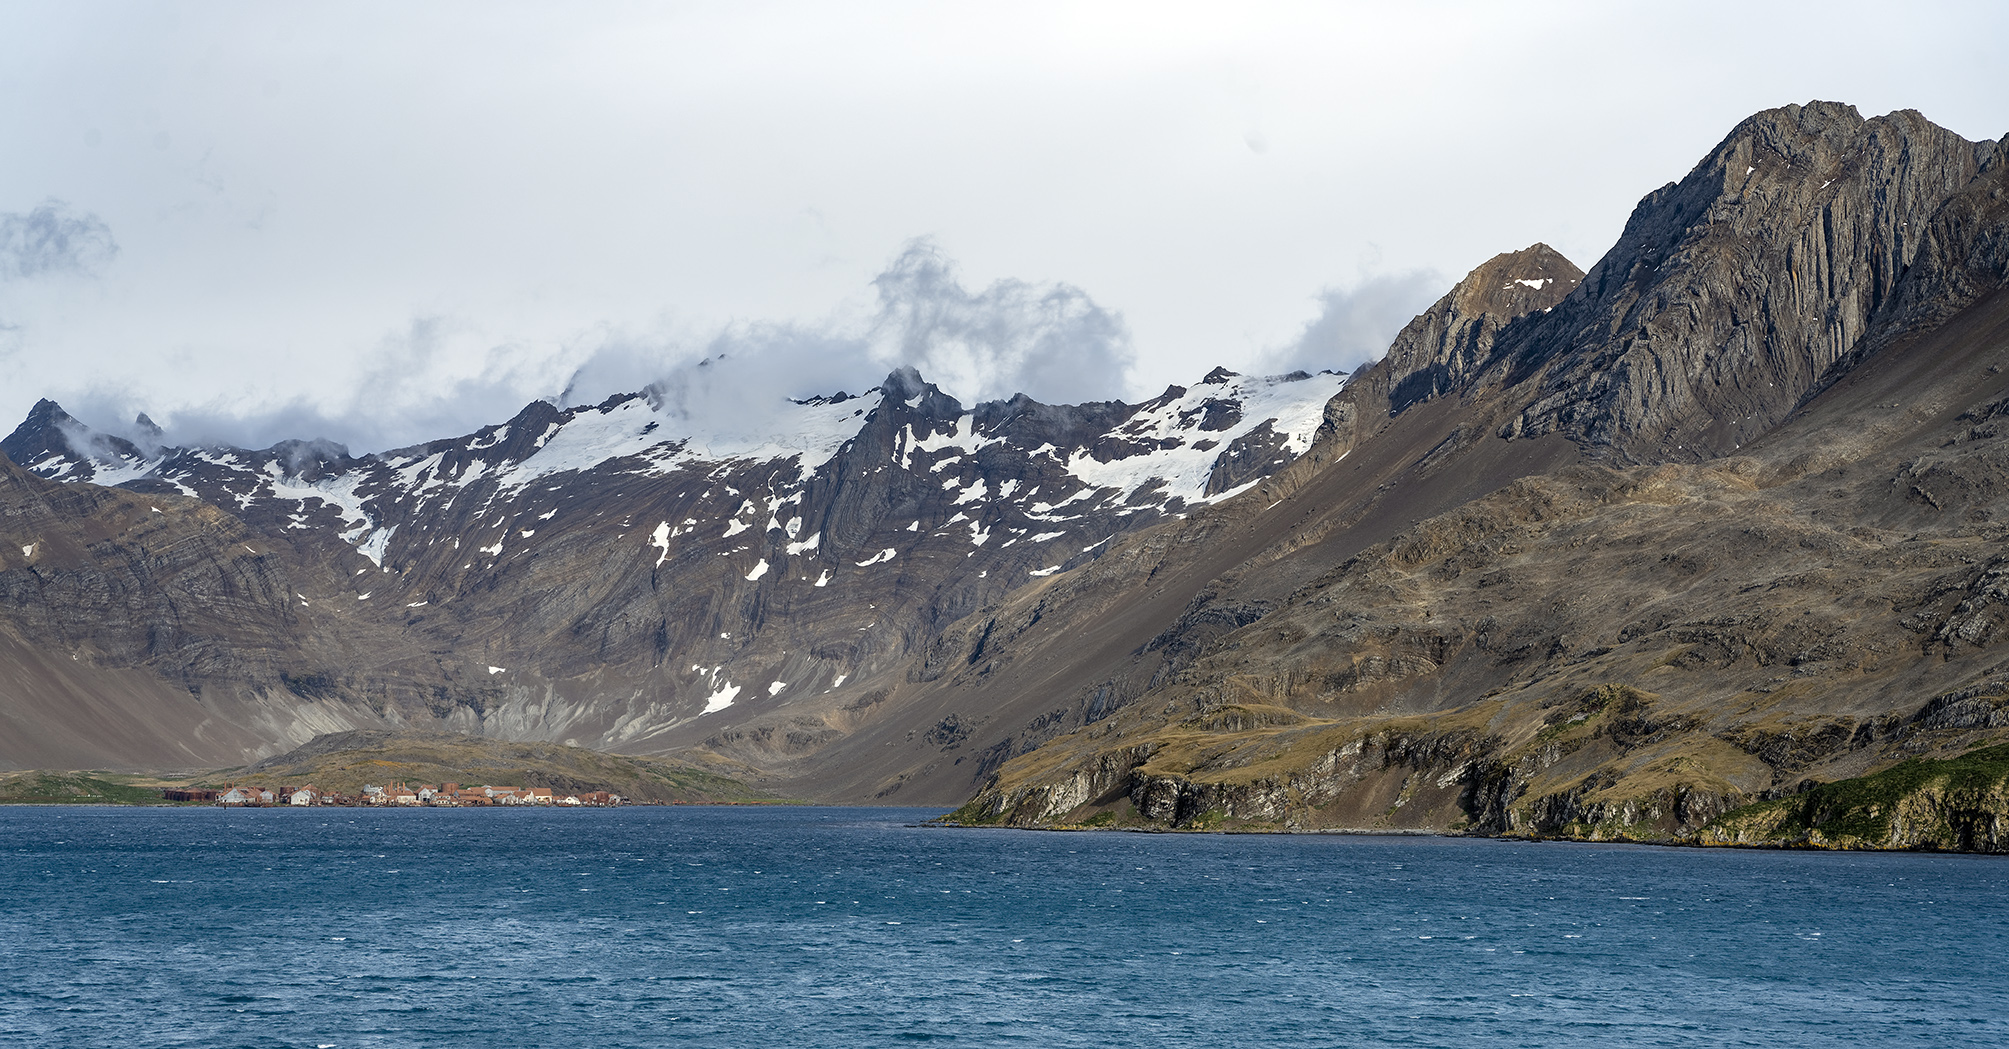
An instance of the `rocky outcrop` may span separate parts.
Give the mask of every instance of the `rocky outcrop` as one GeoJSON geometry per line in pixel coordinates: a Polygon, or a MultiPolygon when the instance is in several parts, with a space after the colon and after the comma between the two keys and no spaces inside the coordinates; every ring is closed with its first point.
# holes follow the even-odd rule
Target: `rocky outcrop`
{"type": "Polygon", "coordinates": [[[1865,355],[1941,324],[2009,283],[2009,136],[2000,142],[1980,144],[1976,153],[1985,155],[1975,177],[1940,205],[1917,238],[1918,245],[1910,263],[1877,317],[1878,324],[1859,351],[1865,355]]]}

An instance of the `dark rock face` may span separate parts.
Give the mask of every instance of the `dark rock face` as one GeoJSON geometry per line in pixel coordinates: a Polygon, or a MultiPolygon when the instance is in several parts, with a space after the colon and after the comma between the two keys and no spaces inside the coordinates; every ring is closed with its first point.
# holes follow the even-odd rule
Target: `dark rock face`
{"type": "Polygon", "coordinates": [[[1458,395],[1469,389],[1482,369],[1497,365],[1496,345],[1505,333],[1516,333],[1545,317],[1577,287],[1583,273],[1548,245],[1539,244],[1493,257],[1465,277],[1454,288],[1402,329],[1382,359],[1362,369],[1327,406],[1322,436],[1331,454],[1341,454],[1375,434],[1390,418],[1418,404],[1440,397],[1458,395]]]}
{"type": "Polygon", "coordinates": [[[2009,136],[2000,142],[1979,144],[1976,154],[1985,156],[1975,177],[1946,200],[1916,238],[1918,245],[1905,272],[1882,309],[1877,326],[1861,351],[1865,354],[1942,323],[2009,282],[2009,136]]]}
{"type": "Polygon", "coordinates": [[[211,508],[176,499],[165,513],[147,498],[103,489],[55,485],[42,482],[0,459],[0,516],[10,548],[0,566],[0,606],[8,609],[8,625],[26,642],[63,652],[87,645],[97,659],[121,668],[147,664],[186,684],[232,666],[231,649],[271,652],[290,647],[300,627],[292,611],[292,582],[283,559],[256,550],[256,537],[238,521],[211,508]]]}
{"type": "Polygon", "coordinates": [[[1477,268],[1444,297],[1406,326],[1393,342],[1386,357],[1389,407],[1393,414],[1424,400],[1462,389],[1489,358],[1501,330],[1514,320],[1547,312],[1574,290],[1584,275],[1575,265],[1543,243],[1517,252],[1500,254],[1477,268]]]}
{"type": "MultiPolygon", "coordinates": [[[[1500,382],[1535,382],[1539,392],[1508,428],[1514,436],[1561,432],[1633,461],[1692,460],[1732,453],[1779,422],[1857,348],[1920,250],[1932,241],[1933,216],[1997,155],[1995,143],[1971,143],[1908,110],[1864,121],[1850,105],[1817,102],[1762,112],[1742,123],[1683,180],[1649,194],[1634,211],[1618,244],[1584,277],[1576,292],[1511,341],[1500,382]]],[[[1958,232],[1941,239],[1964,241],[1950,252],[1965,260],[1977,257],[1958,232]]]]}

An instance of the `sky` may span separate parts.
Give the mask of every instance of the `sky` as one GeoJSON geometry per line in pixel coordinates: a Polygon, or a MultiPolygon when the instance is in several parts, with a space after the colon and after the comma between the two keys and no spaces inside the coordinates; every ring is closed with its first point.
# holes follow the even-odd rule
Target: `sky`
{"type": "Polygon", "coordinates": [[[180,442],[331,438],[362,452],[464,433],[542,398],[569,405],[688,377],[702,359],[769,398],[861,390],[906,363],[967,402],[1025,392],[1046,401],[1141,399],[1221,365],[1242,371],[1349,370],[1377,356],[1402,324],[1489,256],[1545,241],[1587,269],[1611,244],[1640,196],[1682,175],[1751,112],[1815,98],[1852,102],[1867,116],[1909,107],[1973,140],[2008,134],[2009,5],[1969,4],[1562,3],[1269,4],[1089,3],[0,3],[0,432],[45,396],[107,430],[145,410],[180,442]]]}

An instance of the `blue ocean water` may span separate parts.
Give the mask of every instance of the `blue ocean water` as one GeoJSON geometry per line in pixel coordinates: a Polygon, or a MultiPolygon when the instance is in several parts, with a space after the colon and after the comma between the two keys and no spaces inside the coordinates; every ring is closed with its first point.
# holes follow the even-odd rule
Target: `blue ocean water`
{"type": "Polygon", "coordinates": [[[636,808],[592,811],[119,809],[0,807],[0,1043],[9,1046],[601,1047],[654,1046],[863,1047],[932,1040],[972,1046],[1999,1046],[2009,1042],[2009,862],[1983,857],[1708,851],[1424,838],[1027,833],[909,827],[933,811],[811,808],[636,808]]]}

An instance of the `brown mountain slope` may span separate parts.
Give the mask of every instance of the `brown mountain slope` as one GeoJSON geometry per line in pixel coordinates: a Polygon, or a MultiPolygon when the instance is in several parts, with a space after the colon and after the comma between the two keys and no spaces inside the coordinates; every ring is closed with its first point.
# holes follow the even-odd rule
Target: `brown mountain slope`
{"type": "MultiPolygon", "coordinates": [[[[1238,499],[1115,541],[1100,558],[965,618],[902,672],[867,680],[872,708],[838,707],[828,717],[855,719],[850,735],[809,756],[793,757],[780,745],[790,731],[815,731],[808,719],[753,726],[766,736],[724,735],[705,740],[705,749],[773,769],[784,792],[837,799],[954,803],[968,797],[1003,761],[1133,701],[1217,632],[1245,624],[1328,565],[1427,516],[1442,512],[1527,474],[1543,472],[1576,460],[1576,448],[1561,439],[1510,441],[1471,432],[1470,416],[1453,400],[1428,402],[1391,420],[1387,414],[1388,372],[1419,355],[1391,357],[1360,373],[1328,409],[1328,434],[1298,462],[1238,499]],[[1333,419],[1378,414],[1384,429],[1354,449],[1335,436],[1333,419]],[[1446,468],[1455,449],[1461,469],[1446,468]]],[[[1430,324],[1411,326],[1419,341],[1442,331],[1487,332],[1511,320],[1490,311],[1546,309],[1568,292],[1574,268],[1543,245],[1494,259],[1433,307],[1430,324]],[[1522,273],[1543,285],[1531,294],[1479,294],[1522,273]]]]}
{"type": "Polygon", "coordinates": [[[345,613],[357,596],[341,570],[196,499],[45,481],[0,459],[0,624],[0,768],[213,766],[270,752],[273,740],[428,717],[441,698],[479,700],[481,686],[463,687],[443,661],[416,651],[379,626],[345,613]],[[377,686],[360,698],[328,694],[324,669],[370,667],[377,686]]]}
{"type": "Polygon", "coordinates": [[[1687,831],[1739,802],[1808,782],[1847,778],[1917,754],[1952,754],[2009,734],[2009,630],[2002,514],[2008,494],[2009,291],[1999,291],[1927,335],[1891,344],[1742,456],[1697,466],[1579,467],[1524,480],[1376,545],[1297,591],[1278,609],[1214,643],[1203,657],[1138,703],[1009,764],[963,817],[1035,822],[1093,817],[1146,821],[1638,834],[1687,831]]]}
{"type": "MultiPolygon", "coordinates": [[[[1135,722],[1174,726],[1205,754],[1160,752],[1169,776],[1246,766],[1257,759],[1216,738],[1262,713],[1206,723],[1227,695],[1313,719],[1302,727],[1264,726],[1293,737],[1359,733],[1349,718],[1430,715],[1434,727],[1404,726],[1405,740],[1429,739],[1439,805],[1409,809],[1409,818],[1505,827],[1504,802],[1475,785],[1472,761],[1504,762],[1551,724],[1522,706],[1479,714],[1472,699],[1503,688],[1574,688],[1629,681],[1649,667],[1611,664],[1612,632],[1632,626],[1643,637],[1694,622],[1743,623],[1754,594],[1799,543],[1825,548],[1860,526],[1893,528],[1910,510],[1866,489],[1847,499],[1793,489],[1750,495],[1757,481],[1775,489],[1829,463],[1874,456],[1892,470],[1934,469],[1980,491],[1993,467],[1978,449],[1944,462],[1927,455],[1890,403],[1968,404],[1997,375],[1973,360],[1997,353],[1988,303],[1935,328],[2005,280],[2002,151],[1964,142],[1906,113],[1864,122],[1846,107],[1819,104],[1761,113],[1741,126],[1686,179],[1643,200],[1624,238],[1560,303],[1501,324],[1475,359],[1457,364],[1455,339],[1416,336],[1445,326],[1418,320],[1377,367],[1358,377],[1328,410],[1328,441],[1279,480],[1318,488],[1331,471],[1379,459],[1397,464],[1373,514],[1343,515],[1319,542],[1249,561],[1206,581],[1181,621],[1131,658],[1185,650],[1153,673],[1158,687],[1121,694],[1135,709],[1007,766],[976,810],[1027,820],[1055,818],[1093,795],[1107,803],[1148,779],[1135,722]],[[1692,461],[1712,448],[1773,451],[1689,474],[1566,472],[1515,484],[1430,524],[1349,564],[1347,558],[1456,503],[1422,499],[1448,476],[1466,478],[1468,497],[1575,460],[1526,442],[1537,432],[1611,462],[1692,461]],[[1844,408],[1878,374],[1907,385],[1883,392],[1868,420],[1844,408]],[[1816,516],[1817,534],[1755,539],[1804,513],[1816,516]],[[1439,594],[1415,565],[1462,580],[1480,563],[1494,568],[1439,594]],[[1307,599],[1358,612],[1366,626],[1306,613],[1307,599]],[[1472,719],[1456,747],[1442,741],[1453,709],[1472,719]],[[1273,583],[1291,577],[1322,582],[1279,601],[1273,583]],[[1821,412],[1777,429],[1824,387],[1821,412]],[[1419,403],[1397,391],[1426,377],[1433,396],[1419,403]],[[1609,601],[1578,590],[1610,573],[1609,601]],[[1435,416],[1441,444],[1414,441],[1435,416]],[[1483,610],[1512,594],[1514,618],[1483,610]],[[1767,149],[1777,154],[1770,183],[1759,178],[1767,149]],[[1499,543],[1528,563],[1500,564],[1499,543]],[[1554,527],[1564,546],[1536,545],[1554,527]],[[1467,533],[1494,538],[1468,550],[1467,533]]],[[[1903,563],[1914,587],[1954,586],[1951,564],[1876,541],[1833,567],[1848,580],[1828,597],[1904,606],[1910,592],[1862,574],[1903,563]]],[[[1744,791],[1769,789],[1804,768],[1729,760],[1688,786],[1708,797],[1672,819],[1684,824],[1744,791]]],[[[1792,639],[1692,627],[1710,677],[1730,696],[1748,685],[1731,654],[1763,650],[1762,668],[1792,639]]],[[[1063,637],[1091,618],[1059,607],[1042,612],[1049,637],[1063,637]]],[[[1213,809],[1204,791],[1149,818],[1184,818],[1213,809]]],[[[1837,613],[1801,594],[1796,631],[1837,613]]],[[[1341,822],[1383,812],[1394,796],[1326,814],[1341,822]]],[[[1893,682],[1880,680],[1861,702],[1889,715],[1893,682]]],[[[1840,695],[1801,710],[1854,717],[1840,695]]],[[[1905,687],[1930,689],[1960,675],[1934,670],[1905,687]]],[[[1960,532],[1949,537],[1978,557],[1988,538],[1960,532]]]]}

